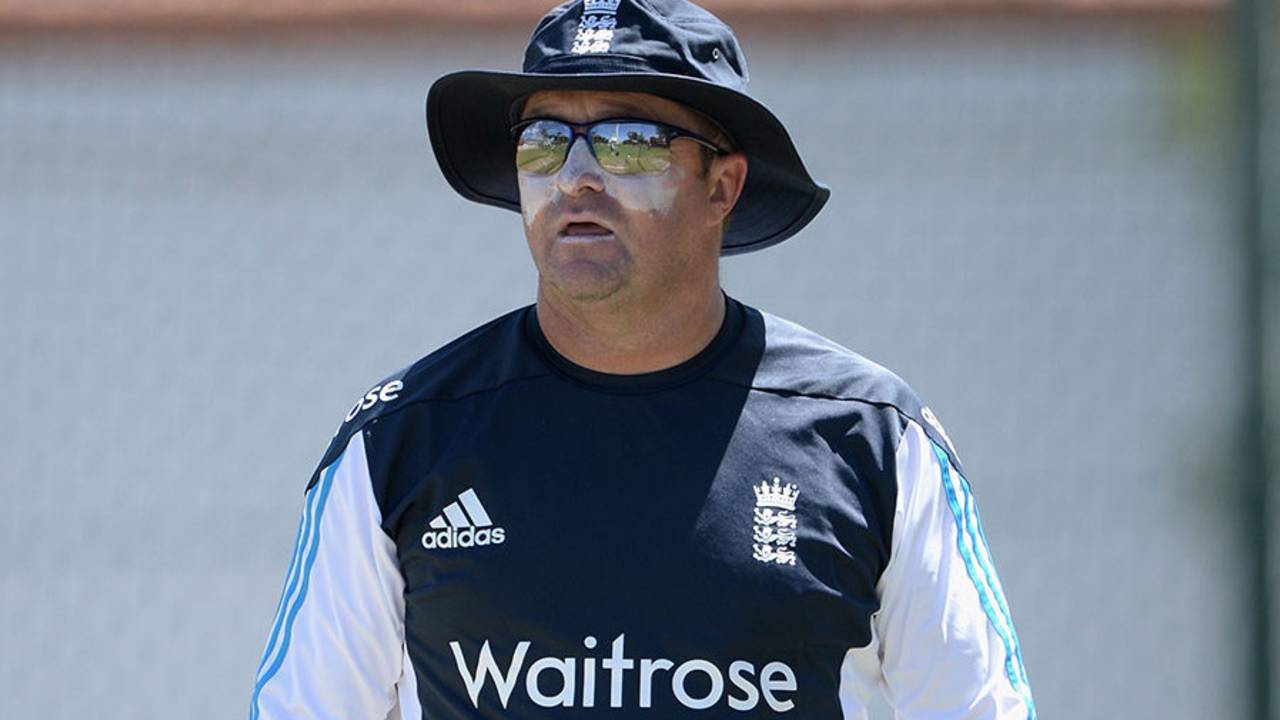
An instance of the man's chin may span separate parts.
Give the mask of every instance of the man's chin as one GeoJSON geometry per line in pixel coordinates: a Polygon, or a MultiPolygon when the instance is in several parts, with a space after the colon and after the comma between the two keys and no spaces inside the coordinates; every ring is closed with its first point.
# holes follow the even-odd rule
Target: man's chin
{"type": "Polygon", "coordinates": [[[549,248],[539,269],[541,281],[554,287],[557,293],[565,299],[583,303],[593,303],[607,300],[616,296],[627,284],[629,258],[624,248],[614,241],[585,247],[573,245],[555,244],[549,248]]]}
{"type": "Polygon", "coordinates": [[[622,283],[554,282],[552,282],[560,296],[575,303],[588,304],[602,303],[616,297],[622,289],[622,283]]]}
{"type": "Polygon", "coordinates": [[[613,268],[587,263],[578,262],[555,268],[542,276],[541,281],[555,289],[556,294],[567,300],[579,303],[600,303],[616,297],[626,285],[626,279],[624,275],[613,268]]]}

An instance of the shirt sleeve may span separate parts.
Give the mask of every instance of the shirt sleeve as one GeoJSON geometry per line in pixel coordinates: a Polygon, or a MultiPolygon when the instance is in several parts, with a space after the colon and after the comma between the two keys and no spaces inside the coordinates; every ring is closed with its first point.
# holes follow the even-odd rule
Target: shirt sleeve
{"type": "Polygon", "coordinates": [[[395,544],[381,528],[381,513],[372,491],[362,432],[354,432],[340,456],[321,470],[316,481],[307,491],[293,556],[251,697],[249,720],[342,718],[350,720],[380,720],[397,715],[397,685],[404,669],[403,650],[404,582],[397,565],[395,544]]]}
{"type": "Polygon", "coordinates": [[[936,445],[917,423],[909,420],[896,453],[898,485],[890,561],[879,582],[881,608],[874,620],[885,693],[899,720],[1035,719],[1036,713],[1011,616],[983,533],[969,485],[942,448],[936,445]]]}

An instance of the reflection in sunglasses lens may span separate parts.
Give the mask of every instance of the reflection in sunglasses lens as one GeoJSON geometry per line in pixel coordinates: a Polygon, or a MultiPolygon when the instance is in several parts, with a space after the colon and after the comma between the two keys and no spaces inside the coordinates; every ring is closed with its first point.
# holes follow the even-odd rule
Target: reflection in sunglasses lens
{"type": "Polygon", "coordinates": [[[534,122],[522,130],[516,149],[516,165],[518,170],[538,174],[549,174],[557,170],[563,162],[572,138],[569,128],[559,123],[543,122],[534,122]]]}
{"type": "MultiPolygon", "coordinates": [[[[663,171],[670,167],[671,162],[667,136],[655,124],[610,122],[595,125],[588,129],[589,140],[596,160],[605,171],[619,175],[663,171]]],[[[556,172],[563,164],[572,145],[573,135],[571,128],[562,123],[550,121],[537,121],[522,129],[516,148],[516,167],[523,172],[546,175],[556,172]]]]}

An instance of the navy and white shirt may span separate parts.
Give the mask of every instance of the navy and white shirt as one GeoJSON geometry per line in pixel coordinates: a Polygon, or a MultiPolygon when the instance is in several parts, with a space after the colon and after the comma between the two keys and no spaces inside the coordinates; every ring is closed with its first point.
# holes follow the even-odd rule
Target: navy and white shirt
{"type": "Polygon", "coordinates": [[[902,718],[1035,718],[1034,707],[1010,615],[960,462],[936,418],[895,374],[809,331],[728,298],[725,322],[701,353],[671,369],[637,375],[602,375],[559,356],[542,334],[532,305],[481,326],[372,388],[351,408],[308,486],[294,553],[252,695],[250,717],[369,719],[788,717],[811,719],[864,718],[871,694],[882,690],[902,718]]]}

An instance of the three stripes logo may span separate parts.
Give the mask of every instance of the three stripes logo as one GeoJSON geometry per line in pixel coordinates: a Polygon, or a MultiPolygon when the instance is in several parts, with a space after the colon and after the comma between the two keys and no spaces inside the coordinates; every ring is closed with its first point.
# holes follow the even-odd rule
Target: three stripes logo
{"type": "Polygon", "coordinates": [[[472,488],[459,494],[458,499],[445,507],[440,514],[430,521],[429,528],[421,540],[423,547],[430,550],[473,547],[502,544],[505,540],[505,529],[494,524],[472,488]]]}

